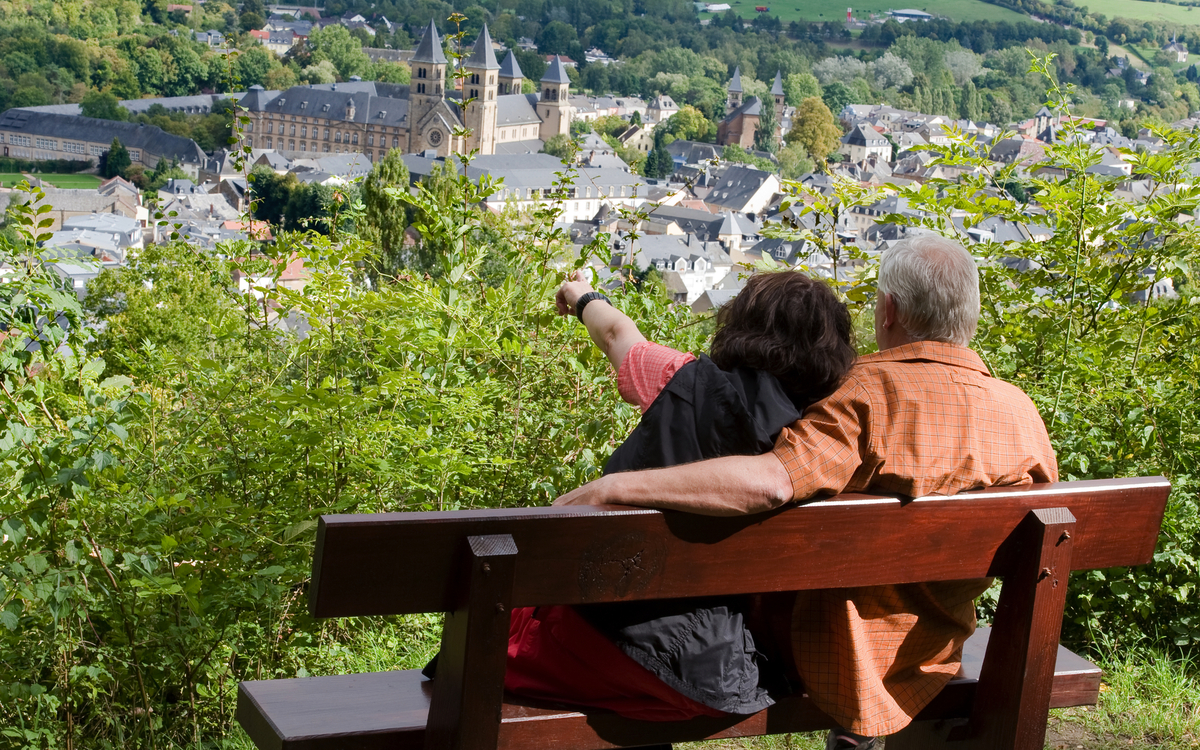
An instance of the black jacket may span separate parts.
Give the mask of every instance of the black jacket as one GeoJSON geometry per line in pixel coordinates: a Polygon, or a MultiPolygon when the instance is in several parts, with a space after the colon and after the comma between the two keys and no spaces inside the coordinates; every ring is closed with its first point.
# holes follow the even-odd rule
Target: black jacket
{"type": "MultiPolygon", "coordinates": [[[[765,682],[782,683],[776,674],[768,680],[752,637],[745,624],[744,601],[691,600],[580,606],[577,610],[628,655],[680,693],[707,706],[733,714],[752,714],[774,703],[764,687],[765,682]]],[[[603,473],[659,468],[728,455],[757,455],[770,451],[782,428],[799,419],[807,403],[797,403],[771,374],[743,367],[723,372],[707,356],[703,356],[679,369],[643,416],[640,424],[612,455],[603,473]]]]}

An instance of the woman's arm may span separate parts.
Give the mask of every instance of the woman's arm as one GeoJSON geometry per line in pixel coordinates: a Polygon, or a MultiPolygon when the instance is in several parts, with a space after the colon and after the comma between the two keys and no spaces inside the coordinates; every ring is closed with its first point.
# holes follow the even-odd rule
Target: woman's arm
{"type": "MultiPolygon", "coordinates": [[[[632,320],[626,315],[602,300],[595,300],[584,307],[583,321],[593,342],[604,352],[615,370],[620,371],[621,365],[633,346],[646,340],[632,320]]],[[[574,314],[576,303],[580,297],[594,289],[584,280],[583,272],[576,272],[573,278],[565,282],[558,291],[556,297],[556,306],[560,315],[574,314]]]]}

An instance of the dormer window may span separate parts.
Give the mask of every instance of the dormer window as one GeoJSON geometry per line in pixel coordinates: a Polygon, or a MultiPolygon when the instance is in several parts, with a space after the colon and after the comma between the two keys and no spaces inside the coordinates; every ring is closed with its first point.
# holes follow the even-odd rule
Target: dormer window
{"type": "Polygon", "coordinates": [[[277,104],[280,108],[281,107],[286,103],[286,99],[281,97],[277,100],[277,104]]]}
{"type": "Polygon", "coordinates": [[[386,118],[385,117],[387,113],[385,110],[382,110],[378,112],[377,117],[380,119],[386,118]]]}
{"type": "Polygon", "coordinates": [[[308,103],[307,101],[303,101],[300,106],[300,109],[306,109],[308,103]]]}
{"type": "Polygon", "coordinates": [[[324,112],[329,111],[330,107],[329,103],[322,106],[322,111],[324,112]]]}

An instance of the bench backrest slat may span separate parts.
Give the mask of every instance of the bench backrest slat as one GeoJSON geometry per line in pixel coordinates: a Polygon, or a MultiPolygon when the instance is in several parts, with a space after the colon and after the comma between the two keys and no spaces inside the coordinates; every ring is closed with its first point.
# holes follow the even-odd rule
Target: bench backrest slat
{"type": "Polygon", "coordinates": [[[1077,519],[1072,570],[1143,564],[1151,561],[1170,486],[1166,479],[1151,477],[987,489],[946,498],[923,498],[903,503],[895,498],[851,494],[755,516],[714,518],[682,513],[614,507],[509,509],[459,512],[323,516],[320,522],[309,601],[316,617],[389,615],[453,610],[459,587],[458,559],[467,536],[511,533],[518,548],[513,605],[566,604],[954,580],[1005,575],[1012,567],[1004,543],[1030,509],[1067,506],[1077,519]]]}

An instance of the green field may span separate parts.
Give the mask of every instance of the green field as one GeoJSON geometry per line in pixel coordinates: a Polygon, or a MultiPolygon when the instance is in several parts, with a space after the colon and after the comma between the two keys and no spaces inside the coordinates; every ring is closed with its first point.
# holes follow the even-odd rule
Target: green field
{"type": "Polygon", "coordinates": [[[39,174],[38,176],[46,183],[53,185],[60,188],[79,189],[93,189],[99,186],[101,182],[100,178],[94,175],[86,174],[51,174],[43,175],[39,174]]]}
{"type": "MultiPolygon", "coordinates": [[[[45,183],[59,188],[74,189],[94,189],[102,182],[99,177],[87,174],[35,174],[45,183]]],[[[0,173],[0,186],[11,189],[25,179],[24,175],[17,173],[0,173]]]]}
{"type": "MultiPolygon", "coordinates": [[[[799,20],[816,21],[835,21],[844,19],[847,7],[852,7],[856,18],[868,19],[870,13],[881,13],[889,10],[916,9],[957,21],[970,21],[981,20],[1019,22],[1032,22],[1028,17],[1017,12],[978,0],[916,0],[911,4],[870,0],[862,4],[831,0],[786,0],[782,2],[770,2],[766,0],[727,0],[744,19],[755,15],[754,7],[763,3],[770,8],[770,13],[785,21],[799,20]]],[[[1126,0],[1110,0],[1116,5],[1126,0]]],[[[1089,0],[1088,4],[1090,8],[1094,4],[1089,0]]]]}
{"type": "Polygon", "coordinates": [[[1200,25],[1200,8],[1196,8],[1136,0],[1087,0],[1077,5],[1086,5],[1089,12],[1103,14],[1108,18],[1121,17],[1146,21],[1156,21],[1186,25],[1200,25]]]}

